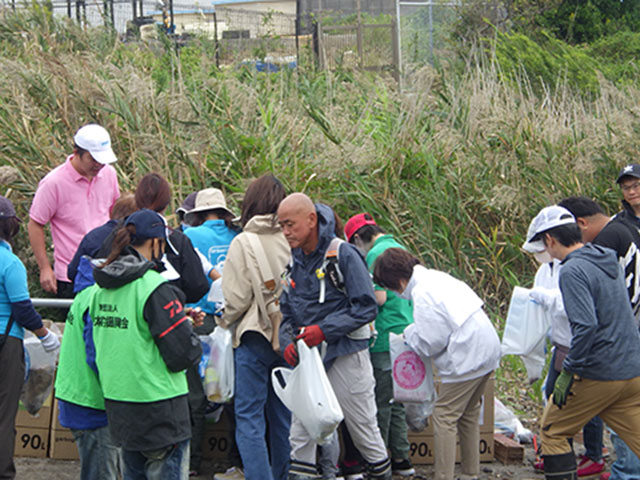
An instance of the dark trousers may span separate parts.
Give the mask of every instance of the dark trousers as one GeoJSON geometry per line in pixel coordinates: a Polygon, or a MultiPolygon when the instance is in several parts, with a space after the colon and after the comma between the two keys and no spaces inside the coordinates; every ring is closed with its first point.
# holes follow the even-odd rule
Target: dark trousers
{"type": "Polygon", "coordinates": [[[20,394],[24,379],[24,361],[22,340],[12,337],[8,337],[0,352],[0,393],[0,480],[15,478],[16,471],[13,461],[15,438],[15,420],[17,413],[20,394]]]}
{"type": "Polygon", "coordinates": [[[192,471],[199,471],[202,458],[202,447],[204,439],[205,429],[205,416],[207,404],[207,399],[204,390],[203,383],[198,371],[198,365],[187,368],[186,374],[188,385],[188,397],[190,413],[192,435],[190,445],[190,465],[189,469],[192,471]]]}

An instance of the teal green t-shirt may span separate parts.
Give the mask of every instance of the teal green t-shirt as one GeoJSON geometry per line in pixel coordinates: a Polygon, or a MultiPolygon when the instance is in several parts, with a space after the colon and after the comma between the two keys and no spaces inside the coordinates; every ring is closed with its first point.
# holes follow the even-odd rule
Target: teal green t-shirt
{"type": "MultiPolygon", "coordinates": [[[[389,351],[389,332],[401,334],[404,330],[413,320],[413,310],[411,302],[401,298],[391,291],[385,290],[387,294],[387,300],[383,305],[379,307],[379,311],[375,321],[375,326],[378,333],[377,339],[371,348],[371,352],[385,352],[389,351]]],[[[404,248],[389,233],[376,238],[372,247],[366,256],[366,261],[369,269],[372,273],[376,259],[388,248],[404,248]]],[[[375,290],[384,290],[380,287],[375,284],[375,290]]]]}

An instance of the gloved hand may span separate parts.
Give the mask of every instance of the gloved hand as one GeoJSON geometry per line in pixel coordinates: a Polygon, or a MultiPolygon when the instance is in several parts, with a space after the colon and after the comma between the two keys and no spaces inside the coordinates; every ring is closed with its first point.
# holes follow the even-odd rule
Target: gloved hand
{"type": "Polygon", "coordinates": [[[572,385],[573,381],[573,375],[565,370],[563,370],[560,374],[556,380],[554,387],[553,394],[553,403],[561,409],[565,405],[567,401],[568,396],[571,395],[570,389],[572,385]]]}
{"type": "Polygon", "coordinates": [[[325,336],[321,329],[318,325],[309,325],[311,326],[304,327],[302,331],[296,338],[296,340],[303,339],[308,347],[313,347],[318,345],[325,340],[325,336]]]}
{"type": "Polygon", "coordinates": [[[45,351],[47,352],[51,352],[57,349],[61,345],[56,335],[50,331],[47,331],[47,334],[44,336],[39,338],[45,351]]]}
{"type": "Polygon", "coordinates": [[[549,289],[544,287],[534,287],[530,292],[529,296],[533,300],[541,305],[546,309],[551,307],[556,297],[556,293],[553,289],[549,289]]]}
{"type": "Polygon", "coordinates": [[[285,349],[283,355],[285,360],[290,366],[295,367],[299,361],[298,357],[298,353],[294,344],[295,343],[290,343],[285,349]]]}

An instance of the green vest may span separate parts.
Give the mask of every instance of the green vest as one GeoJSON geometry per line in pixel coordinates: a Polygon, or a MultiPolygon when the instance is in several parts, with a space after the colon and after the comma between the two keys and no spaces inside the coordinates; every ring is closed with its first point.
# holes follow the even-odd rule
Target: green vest
{"type": "Polygon", "coordinates": [[[95,409],[105,410],[104,400],[100,383],[96,374],[89,366],[86,361],[85,343],[83,337],[84,322],[83,317],[89,307],[92,296],[98,287],[94,285],[83,290],[77,294],[70,308],[65,325],[64,334],[62,339],[55,385],[55,396],[60,399],[74,404],[95,409]]]}
{"type": "Polygon", "coordinates": [[[141,277],[121,287],[112,289],[98,288],[91,301],[90,312],[93,323],[93,337],[96,350],[96,360],[103,392],[105,399],[118,401],[148,403],[173,398],[188,393],[186,376],[185,372],[172,372],[168,369],[150,332],[148,324],[143,315],[144,307],[149,297],[155,289],[165,281],[161,275],[154,271],[149,270],[141,277]]]}

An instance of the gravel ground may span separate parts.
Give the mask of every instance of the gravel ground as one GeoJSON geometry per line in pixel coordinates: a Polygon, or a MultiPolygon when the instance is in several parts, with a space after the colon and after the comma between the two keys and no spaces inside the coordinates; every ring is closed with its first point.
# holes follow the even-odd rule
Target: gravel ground
{"type": "MultiPolygon", "coordinates": [[[[16,458],[17,480],[64,480],[79,479],[80,466],[78,461],[67,461],[47,459],[27,458],[16,458]]],[[[534,472],[531,466],[534,458],[534,452],[531,445],[525,445],[525,460],[522,464],[514,465],[504,465],[497,461],[481,464],[481,480],[511,479],[516,480],[543,480],[543,476],[534,472]]],[[[224,465],[204,462],[202,475],[195,478],[211,480],[214,473],[224,471],[224,465]]],[[[430,479],[433,472],[433,466],[416,466],[417,472],[413,479],[430,479]]],[[[605,435],[605,443],[611,448],[608,440],[608,435],[605,435]]],[[[581,445],[577,445],[577,451],[581,451],[581,445]]],[[[608,465],[612,461],[611,457],[607,459],[608,465]]]]}

